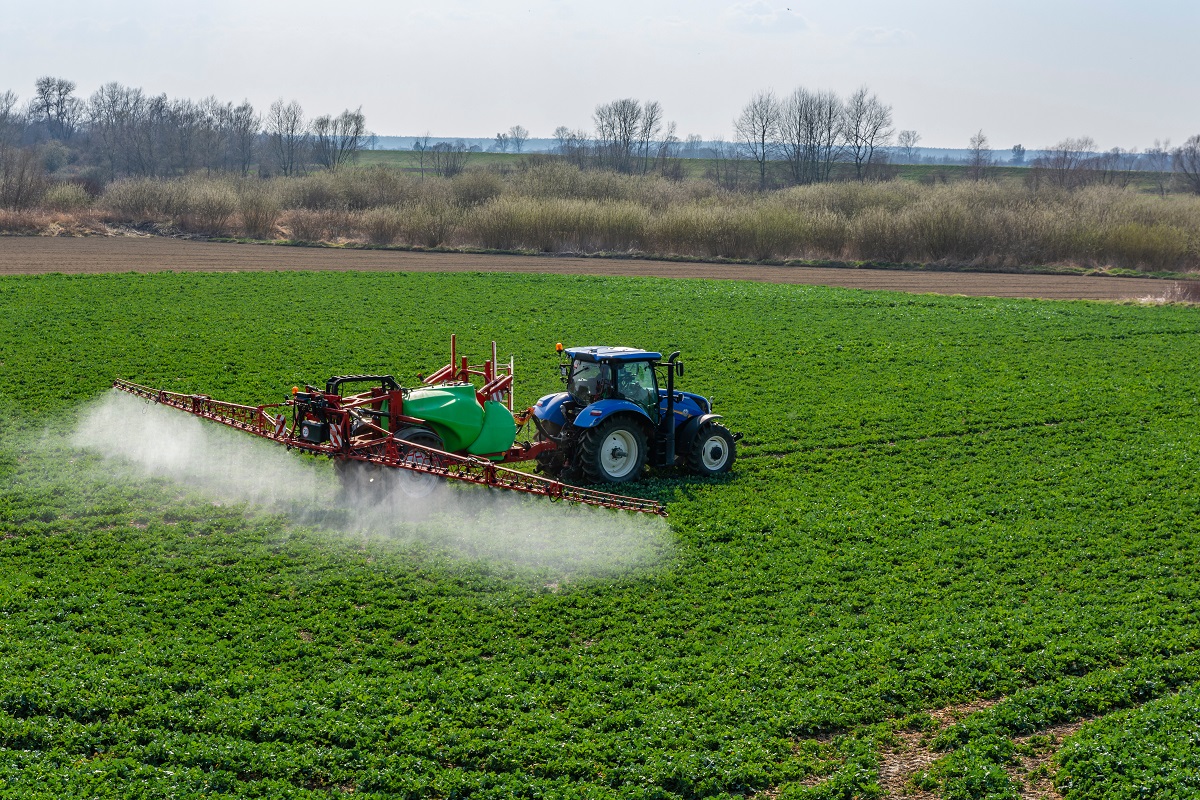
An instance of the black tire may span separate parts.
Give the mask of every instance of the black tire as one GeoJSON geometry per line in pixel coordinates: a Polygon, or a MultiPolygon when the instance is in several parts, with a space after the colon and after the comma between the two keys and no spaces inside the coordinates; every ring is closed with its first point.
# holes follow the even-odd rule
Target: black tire
{"type": "Polygon", "coordinates": [[[382,501],[386,496],[384,469],[378,465],[363,461],[338,459],[334,464],[335,470],[340,480],[342,488],[342,500],[353,505],[373,505],[382,501]]]}
{"type": "MultiPolygon", "coordinates": [[[[396,487],[405,495],[411,498],[421,498],[426,497],[436,491],[443,481],[439,476],[402,468],[394,470],[396,487]]],[[[396,434],[395,439],[400,442],[409,442],[438,450],[444,450],[444,444],[440,436],[430,429],[418,427],[411,427],[396,434]]],[[[403,461],[428,466],[439,467],[444,465],[442,459],[433,454],[413,448],[401,457],[403,461]]]]}
{"type": "Polygon", "coordinates": [[[639,479],[648,456],[646,437],[641,424],[627,416],[617,416],[604,421],[598,427],[583,431],[578,449],[578,465],[587,483],[619,483],[639,479]]]}
{"type": "MultiPolygon", "coordinates": [[[[536,470],[547,476],[557,478],[562,474],[565,460],[563,450],[557,446],[556,448],[540,453],[536,456],[536,470]]],[[[539,434],[534,443],[541,443],[549,440],[539,434]]]]}
{"type": "Polygon", "coordinates": [[[689,469],[698,474],[708,476],[721,474],[729,471],[736,457],[736,446],[732,434],[722,424],[711,421],[703,424],[697,431],[689,448],[687,462],[689,469]]]}

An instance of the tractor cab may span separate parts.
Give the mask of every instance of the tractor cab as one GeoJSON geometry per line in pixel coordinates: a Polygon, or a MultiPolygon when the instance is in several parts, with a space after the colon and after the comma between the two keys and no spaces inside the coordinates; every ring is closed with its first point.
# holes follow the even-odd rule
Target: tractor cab
{"type": "Polygon", "coordinates": [[[657,422],[659,417],[659,392],[654,367],[663,359],[660,353],[621,347],[590,347],[563,351],[572,360],[563,366],[567,384],[567,391],[574,403],[581,407],[588,406],[600,400],[621,400],[632,403],[643,410],[652,421],[657,422]]]}
{"type": "Polygon", "coordinates": [[[678,351],[664,359],[661,353],[633,348],[604,346],[564,348],[558,344],[557,351],[568,360],[560,365],[566,391],[543,397],[531,410],[540,441],[553,442],[556,448],[539,457],[539,465],[545,473],[595,482],[619,482],[638,479],[644,465],[667,467],[682,465],[702,474],[715,474],[727,471],[735,458],[735,436],[720,425],[709,401],[699,394],[675,391],[674,378],[684,374],[678,351]]]}

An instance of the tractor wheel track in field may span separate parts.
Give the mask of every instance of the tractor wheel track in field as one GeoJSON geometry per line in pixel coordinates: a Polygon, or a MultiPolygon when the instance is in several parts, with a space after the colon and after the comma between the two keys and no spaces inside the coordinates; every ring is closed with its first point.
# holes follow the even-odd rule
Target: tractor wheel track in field
{"type": "Polygon", "coordinates": [[[1145,278],[967,272],[947,272],[725,264],[632,259],[478,254],[217,243],[154,237],[0,237],[0,275],[59,273],[72,274],[139,272],[333,271],[496,272],[737,280],[937,294],[1077,300],[1133,301],[1166,296],[1174,282],[1145,278]]]}

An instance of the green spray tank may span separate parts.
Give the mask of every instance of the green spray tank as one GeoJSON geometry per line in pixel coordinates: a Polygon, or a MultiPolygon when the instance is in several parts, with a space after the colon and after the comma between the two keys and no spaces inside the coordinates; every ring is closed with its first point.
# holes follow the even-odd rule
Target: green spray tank
{"type": "Polygon", "coordinates": [[[515,442],[517,428],[512,411],[499,400],[487,399],[481,404],[475,386],[469,383],[451,383],[413,388],[403,393],[402,412],[404,416],[423,421],[439,436],[447,452],[464,452],[474,455],[489,455],[499,461],[515,442]]]}

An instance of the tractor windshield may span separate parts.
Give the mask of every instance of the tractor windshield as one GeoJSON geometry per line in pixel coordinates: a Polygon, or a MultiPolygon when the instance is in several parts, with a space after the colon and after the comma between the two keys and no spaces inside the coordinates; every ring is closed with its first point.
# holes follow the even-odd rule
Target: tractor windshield
{"type": "Polygon", "coordinates": [[[576,403],[586,406],[593,402],[600,393],[600,385],[601,367],[599,363],[577,360],[573,362],[567,388],[568,392],[576,403]]]}

